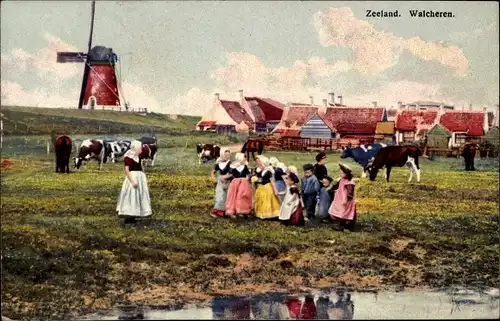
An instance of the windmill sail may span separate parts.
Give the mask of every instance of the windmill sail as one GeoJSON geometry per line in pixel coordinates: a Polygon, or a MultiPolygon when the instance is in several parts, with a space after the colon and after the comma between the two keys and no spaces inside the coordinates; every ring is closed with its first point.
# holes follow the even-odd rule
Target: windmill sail
{"type": "Polygon", "coordinates": [[[87,56],[87,54],[83,52],[57,52],[57,63],[80,63],[85,62],[85,60],[87,56]]]}

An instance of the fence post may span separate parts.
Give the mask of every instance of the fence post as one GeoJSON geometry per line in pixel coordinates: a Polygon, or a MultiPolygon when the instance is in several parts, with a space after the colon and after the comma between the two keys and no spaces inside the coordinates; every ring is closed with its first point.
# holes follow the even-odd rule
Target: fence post
{"type": "Polygon", "coordinates": [[[3,148],[3,120],[0,120],[0,148],[3,148]]]}
{"type": "Polygon", "coordinates": [[[47,155],[50,155],[50,141],[47,141],[46,143],[46,147],[47,155]]]}

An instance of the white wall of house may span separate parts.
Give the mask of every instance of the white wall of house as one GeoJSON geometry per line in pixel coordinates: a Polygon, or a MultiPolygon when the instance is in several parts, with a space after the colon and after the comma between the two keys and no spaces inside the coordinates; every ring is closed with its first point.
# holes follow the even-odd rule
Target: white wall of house
{"type": "Polygon", "coordinates": [[[452,132],[452,135],[449,141],[448,147],[450,148],[454,147],[458,147],[462,146],[465,142],[466,136],[467,138],[467,133],[463,132],[452,132]],[[462,139],[460,139],[460,137],[465,137],[462,139]],[[458,138],[458,143],[457,141],[458,138]]]}
{"type": "Polygon", "coordinates": [[[227,113],[223,106],[221,104],[219,100],[214,100],[212,108],[202,117],[201,121],[216,121],[217,125],[234,125],[234,126],[238,125],[227,113]]]}

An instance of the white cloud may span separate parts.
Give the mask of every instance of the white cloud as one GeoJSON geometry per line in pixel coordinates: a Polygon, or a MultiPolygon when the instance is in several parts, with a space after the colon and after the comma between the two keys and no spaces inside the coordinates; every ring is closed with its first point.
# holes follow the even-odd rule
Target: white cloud
{"type": "Polygon", "coordinates": [[[30,91],[25,89],[17,83],[1,79],[1,90],[2,104],[5,105],[28,106],[33,107],[76,107],[77,105],[79,94],[79,90],[73,89],[66,92],[64,96],[56,92],[48,90],[44,88],[40,88],[30,91]]]}
{"type": "Polygon", "coordinates": [[[429,42],[416,37],[408,39],[397,36],[390,32],[376,30],[371,23],[356,18],[349,7],[330,8],[325,12],[319,12],[314,15],[314,25],[317,30],[320,42],[324,47],[335,46],[346,46],[353,50],[354,58],[353,67],[364,74],[376,74],[395,65],[399,60],[404,50],[408,50],[415,55],[425,60],[438,62],[454,69],[457,76],[463,77],[467,74],[468,62],[461,49],[455,46],[448,46],[441,42],[437,43],[429,42]]]}
{"type": "MultiPolygon", "coordinates": [[[[309,103],[309,96],[313,95],[315,104],[320,105],[327,96],[330,88],[325,88],[320,85],[308,86],[305,81],[312,78],[327,79],[339,73],[349,71],[352,66],[344,60],[330,65],[323,59],[315,57],[306,61],[296,61],[292,66],[276,68],[268,67],[253,54],[237,52],[228,54],[227,64],[214,72],[212,76],[216,84],[215,88],[210,92],[197,88],[193,88],[183,95],[179,95],[170,101],[167,109],[171,112],[201,115],[209,110],[213,102],[213,93],[218,92],[222,100],[239,100],[239,94],[238,90],[243,89],[246,96],[257,96],[273,98],[284,103],[291,102],[309,103]]],[[[404,80],[404,81],[385,82],[367,94],[361,95],[344,95],[344,103],[351,106],[370,106],[372,101],[377,101],[379,106],[391,107],[397,105],[397,101],[410,102],[418,100],[434,100],[447,102],[451,101],[442,93],[440,84],[428,84],[404,80]]]]}
{"type": "Polygon", "coordinates": [[[370,106],[372,101],[377,101],[378,106],[388,107],[397,106],[397,101],[408,103],[420,100],[441,101],[448,102],[448,99],[442,94],[440,85],[436,84],[427,84],[404,80],[404,81],[387,82],[376,88],[368,94],[350,97],[351,96],[346,97],[345,102],[349,105],[359,105],[370,106]]]}
{"type": "Polygon", "coordinates": [[[165,108],[165,111],[174,114],[201,115],[209,109],[212,105],[214,99],[213,95],[204,91],[196,87],[191,89],[183,95],[179,95],[170,100],[167,108],[165,108]]]}
{"type": "MultiPolygon", "coordinates": [[[[2,104],[7,105],[50,107],[62,107],[77,108],[84,68],[82,63],[57,63],[57,51],[70,51],[79,52],[78,48],[50,34],[45,34],[44,38],[47,42],[47,46],[37,52],[31,53],[27,52],[21,48],[13,49],[9,53],[1,55],[2,78],[1,86],[2,94],[2,104]],[[9,80],[9,75],[16,75],[33,80],[38,77],[37,87],[30,91],[17,83],[9,80]]],[[[161,107],[157,100],[140,85],[124,82],[122,86],[126,100],[131,103],[132,108],[147,108],[152,111],[161,111],[161,107]]]]}

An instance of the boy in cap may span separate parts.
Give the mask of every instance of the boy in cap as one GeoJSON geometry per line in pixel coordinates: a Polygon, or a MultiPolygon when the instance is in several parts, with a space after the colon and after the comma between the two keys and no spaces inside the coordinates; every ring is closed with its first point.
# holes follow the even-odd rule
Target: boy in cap
{"type": "Polygon", "coordinates": [[[328,176],[328,172],[326,166],[325,166],[327,159],[327,155],[323,152],[321,152],[317,154],[315,158],[317,163],[315,164],[313,169],[313,173],[317,178],[320,183],[323,179],[328,176]]]}
{"type": "Polygon", "coordinates": [[[306,215],[305,220],[307,221],[311,220],[315,218],[315,214],[317,202],[317,198],[319,197],[320,189],[320,185],[318,179],[313,175],[313,171],[314,167],[312,164],[305,164],[303,167],[304,175],[301,180],[301,187],[303,198],[304,206],[306,211],[306,215]]]}

